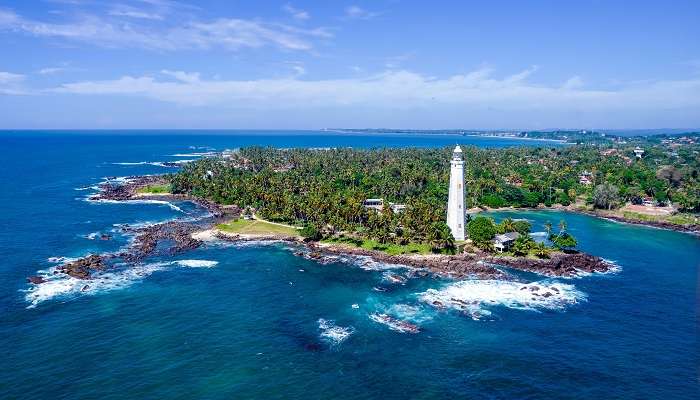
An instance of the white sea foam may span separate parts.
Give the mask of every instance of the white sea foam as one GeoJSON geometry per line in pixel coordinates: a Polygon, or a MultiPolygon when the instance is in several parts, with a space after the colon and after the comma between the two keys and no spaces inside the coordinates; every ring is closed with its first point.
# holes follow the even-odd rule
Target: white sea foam
{"type": "Polygon", "coordinates": [[[186,160],[168,161],[150,161],[128,162],[115,162],[111,164],[116,165],[129,166],[142,165],[149,165],[163,167],[174,167],[193,162],[198,160],[194,159],[184,159],[186,160]]]}
{"type": "Polygon", "coordinates": [[[179,212],[186,213],[181,208],[170,202],[162,200],[149,199],[139,200],[123,200],[101,199],[97,199],[92,197],[88,197],[85,201],[96,203],[119,204],[149,204],[166,205],[172,209],[179,212]]]}
{"type": "Polygon", "coordinates": [[[430,289],[418,295],[420,300],[439,308],[451,308],[466,312],[476,319],[492,314],[488,307],[495,306],[503,306],[514,309],[538,311],[544,309],[554,310],[563,308],[586,300],[586,295],[578,290],[572,285],[547,280],[530,283],[523,283],[510,281],[488,280],[467,280],[450,284],[438,290],[430,289]]]}
{"type": "Polygon", "coordinates": [[[103,292],[125,288],[157,271],[164,269],[173,263],[152,263],[148,264],[142,264],[116,271],[94,274],[91,280],[82,280],[62,274],[54,274],[55,267],[39,272],[39,276],[46,280],[44,283],[32,285],[25,291],[25,299],[29,304],[28,308],[33,308],[45,301],[61,298],[72,298],[78,295],[92,295],[103,292]]]}
{"type": "Polygon", "coordinates": [[[355,330],[352,326],[346,327],[342,327],[335,324],[335,321],[321,318],[318,321],[320,332],[321,330],[320,337],[329,342],[333,345],[338,345],[343,342],[355,332],[355,330]]]}
{"type": "MultiPolygon", "coordinates": [[[[29,304],[28,308],[32,308],[45,301],[62,298],[72,298],[79,295],[92,295],[113,290],[125,288],[149,276],[155,272],[174,266],[194,268],[212,268],[219,262],[206,260],[177,260],[177,261],[140,264],[106,272],[96,272],[90,280],[81,280],[62,273],[55,274],[57,267],[53,267],[43,270],[37,271],[37,275],[43,278],[45,282],[38,284],[32,284],[28,289],[22,290],[25,294],[25,299],[29,304]]],[[[49,261],[64,264],[78,259],[61,257],[55,257],[49,261]]]]}
{"type": "Polygon", "coordinates": [[[201,260],[179,260],[174,262],[182,267],[199,268],[210,268],[215,266],[219,263],[217,261],[201,260]]]}
{"type": "Polygon", "coordinates": [[[386,326],[391,330],[402,333],[418,333],[422,330],[419,325],[403,320],[399,319],[384,313],[381,314],[377,313],[369,314],[369,318],[373,321],[386,326]]]}
{"type": "Polygon", "coordinates": [[[59,256],[57,257],[50,257],[46,260],[50,263],[62,263],[60,264],[67,263],[76,261],[80,258],[75,258],[59,256]]]}
{"type": "Polygon", "coordinates": [[[212,151],[208,151],[206,152],[201,152],[183,153],[173,154],[170,156],[175,157],[203,157],[214,156],[218,154],[218,153],[212,151]]]}
{"type": "Polygon", "coordinates": [[[378,307],[383,313],[394,316],[399,320],[408,321],[417,324],[421,324],[432,319],[434,315],[434,311],[426,310],[423,306],[416,304],[412,304],[396,303],[398,304],[393,304],[387,307],[378,307]]]}
{"type": "Polygon", "coordinates": [[[74,188],[74,190],[79,191],[94,190],[98,190],[100,189],[99,186],[95,185],[91,185],[93,186],[88,186],[76,188],[74,188]]]}

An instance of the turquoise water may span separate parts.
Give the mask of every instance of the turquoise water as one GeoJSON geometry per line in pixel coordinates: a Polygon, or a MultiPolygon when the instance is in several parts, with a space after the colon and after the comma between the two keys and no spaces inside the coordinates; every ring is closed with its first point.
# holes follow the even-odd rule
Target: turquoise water
{"type": "MultiPolygon", "coordinates": [[[[456,137],[337,135],[314,132],[274,132],[156,135],[118,132],[46,133],[0,133],[0,148],[5,149],[0,196],[4,211],[0,216],[0,398],[122,399],[357,398],[695,398],[698,388],[697,291],[700,239],[686,234],[622,224],[562,212],[514,212],[493,214],[498,220],[506,215],[531,219],[536,230],[543,230],[543,222],[565,220],[585,251],[615,261],[621,268],[618,273],[567,279],[548,279],[532,274],[516,274],[523,282],[515,287],[506,282],[452,282],[427,278],[409,278],[403,286],[386,280],[387,267],[350,259],[320,263],[295,256],[285,244],[233,246],[213,245],[167,259],[157,257],[95,282],[84,292],[67,280],[55,280],[42,291],[31,291],[24,277],[52,267],[50,257],[78,257],[91,252],[114,251],[128,243],[114,224],[156,222],[174,218],[195,218],[204,212],[189,204],[100,204],[84,201],[91,187],[106,177],[174,171],[151,163],[197,158],[193,153],[258,144],[291,147],[453,145],[456,137]],[[421,299],[427,296],[455,296],[477,302],[472,313],[434,309],[421,299]],[[384,312],[420,325],[419,334],[400,333],[369,318],[375,312],[384,312]],[[557,287],[561,294],[546,302],[533,302],[519,291],[520,285],[533,282],[542,287],[557,287]],[[89,240],[96,231],[116,235],[113,241],[89,240]]],[[[522,144],[511,140],[456,138],[459,143],[495,146],[522,144]]],[[[411,276],[405,269],[391,269],[395,274],[411,276]]]]}

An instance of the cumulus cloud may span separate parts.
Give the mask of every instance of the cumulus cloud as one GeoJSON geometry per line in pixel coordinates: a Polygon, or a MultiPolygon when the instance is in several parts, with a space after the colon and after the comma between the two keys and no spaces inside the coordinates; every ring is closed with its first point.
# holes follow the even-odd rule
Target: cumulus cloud
{"type": "MultiPolygon", "coordinates": [[[[37,37],[56,38],[87,43],[110,48],[141,48],[164,51],[170,51],[192,49],[208,49],[218,47],[233,51],[246,48],[275,47],[285,50],[300,51],[311,51],[316,41],[332,37],[331,33],[323,28],[303,29],[282,24],[267,23],[262,21],[233,18],[223,18],[212,20],[187,19],[181,23],[160,22],[156,24],[134,24],[118,19],[108,19],[92,14],[79,14],[74,20],[63,23],[44,22],[23,17],[10,10],[0,10],[0,30],[21,33],[37,37]]],[[[112,16],[147,19],[158,19],[156,15],[123,8],[119,11],[115,11],[112,16]]]]}
{"type": "Polygon", "coordinates": [[[289,14],[293,18],[300,21],[308,20],[310,18],[310,14],[308,12],[294,7],[290,4],[285,4],[287,5],[283,6],[283,10],[289,14]]]}
{"type": "Polygon", "coordinates": [[[121,17],[126,17],[139,19],[156,20],[162,20],[164,19],[163,15],[156,13],[148,12],[131,7],[122,5],[118,5],[120,6],[116,6],[109,11],[109,15],[121,17]]]}
{"type": "Polygon", "coordinates": [[[345,17],[349,19],[359,19],[366,20],[374,18],[381,14],[376,12],[371,12],[360,7],[355,5],[351,5],[353,6],[346,7],[344,11],[345,11],[345,17]]]}
{"type": "Polygon", "coordinates": [[[24,94],[25,92],[21,87],[21,82],[25,79],[25,75],[12,73],[8,72],[0,71],[0,94],[16,95],[20,94],[24,94]]]}
{"type": "Polygon", "coordinates": [[[577,112],[627,110],[639,111],[646,110],[700,108],[700,79],[661,81],[643,84],[632,84],[608,90],[583,89],[570,83],[548,86],[532,83],[527,78],[533,71],[533,67],[502,78],[495,77],[491,69],[483,68],[468,73],[436,78],[405,70],[390,70],[372,76],[319,80],[303,80],[297,75],[288,78],[248,80],[207,80],[194,73],[163,71],[164,75],[176,80],[168,80],[161,76],[126,76],[112,80],[72,82],[51,90],[55,92],[86,95],[124,95],[144,97],[185,106],[225,105],[232,107],[258,109],[308,109],[334,107],[340,109],[351,107],[360,107],[386,111],[414,109],[457,109],[466,111],[485,108],[501,110],[577,112]]]}

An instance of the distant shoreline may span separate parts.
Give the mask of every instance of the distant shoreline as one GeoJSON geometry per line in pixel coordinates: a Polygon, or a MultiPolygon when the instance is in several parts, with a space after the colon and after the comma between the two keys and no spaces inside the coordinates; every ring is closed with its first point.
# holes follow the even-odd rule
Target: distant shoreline
{"type": "Polygon", "coordinates": [[[681,225],[668,222],[658,221],[649,221],[627,218],[620,216],[612,215],[593,210],[584,210],[577,208],[573,208],[566,206],[555,206],[547,207],[546,206],[533,208],[525,207],[503,207],[497,208],[483,207],[476,207],[468,209],[467,212],[471,214],[476,214],[482,212],[517,211],[561,211],[593,217],[613,222],[650,227],[651,228],[661,229],[700,236],[700,226],[696,225],[681,225]]]}

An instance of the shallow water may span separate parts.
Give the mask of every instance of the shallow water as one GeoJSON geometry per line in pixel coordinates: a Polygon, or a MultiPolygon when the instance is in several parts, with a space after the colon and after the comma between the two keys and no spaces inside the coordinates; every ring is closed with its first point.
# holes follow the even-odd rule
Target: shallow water
{"type": "MultiPolygon", "coordinates": [[[[167,204],[140,203],[130,204],[93,203],[83,200],[104,177],[175,171],[152,163],[197,157],[197,153],[256,144],[292,147],[452,145],[456,137],[330,135],[308,132],[192,136],[192,132],[169,135],[6,133],[0,134],[5,160],[0,179],[3,212],[0,216],[0,398],[60,398],[64,399],[121,398],[433,398],[437,397],[500,398],[693,398],[697,393],[697,269],[700,262],[700,240],[688,234],[622,224],[564,212],[493,212],[497,220],[507,215],[530,219],[538,231],[548,219],[555,225],[563,217],[583,250],[616,262],[622,270],[614,274],[586,276],[573,279],[551,279],[527,273],[517,274],[522,282],[455,282],[411,277],[406,269],[391,270],[408,278],[404,284],[388,283],[384,265],[365,265],[363,260],[341,259],[324,264],[294,256],[286,244],[213,245],[170,258],[154,258],[94,282],[83,292],[83,283],[59,279],[38,291],[25,282],[25,277],[53,267],[50,257],[77,257],[93,252],[116,251],[130,240],[119,233],[118,225],[198,217],[205,212],[187,203],[167,204]],[[420,334],[401,333],[369,317],[382,312],[421,327],[420,334]],[[430,296],[465,301],[470,305],[437,309],[425,302],[430,296]],[[524,296],[520,288],[534,286],[559,293],[544,300],[524,296]],[[90,240],[94,233],[114,234],[113,241],[90,240]]],[[[491,145],[510,145],[511,140],[484,139],[491,145]]]]}

